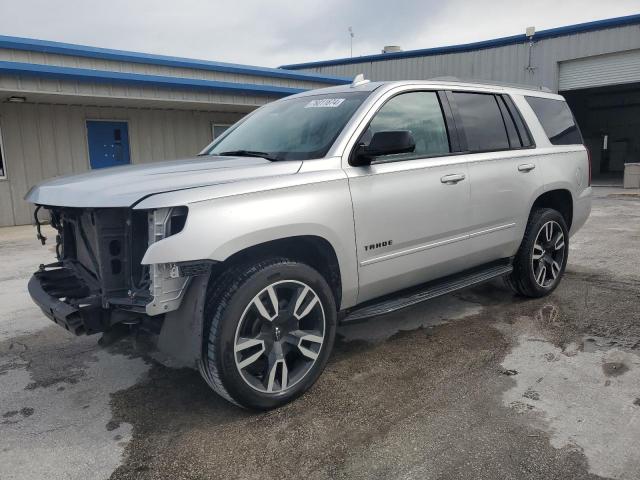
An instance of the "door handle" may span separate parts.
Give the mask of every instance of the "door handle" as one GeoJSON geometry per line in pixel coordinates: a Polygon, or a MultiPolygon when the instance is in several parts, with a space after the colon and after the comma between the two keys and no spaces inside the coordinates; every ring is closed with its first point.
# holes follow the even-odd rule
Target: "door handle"
{"type": "Polygon", "coordinates": [[[465,179],[467,177],[463,174],[449,174],[442,177],[441,178],[441,183],[452,185],[457,183],[465,179]]]}
{"type": "Polygon", "coordinates": [[[535,164],[522,164],[518,165],[518,170],[521,172],[528,172],[534,169],[535,169],[535,164]]]}

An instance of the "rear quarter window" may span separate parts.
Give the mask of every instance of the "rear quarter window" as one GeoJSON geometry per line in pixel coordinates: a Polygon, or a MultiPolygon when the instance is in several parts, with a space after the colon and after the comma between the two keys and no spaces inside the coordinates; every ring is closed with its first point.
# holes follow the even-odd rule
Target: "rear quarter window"
{"type": "Polygon", "coordinates": [[[535,113],[551,143],[554,145],[564,145],[583,144],[583,140],[580,131],[569,107],[565,101],[545,98],[526,96],[525,98],[535,113]]]}

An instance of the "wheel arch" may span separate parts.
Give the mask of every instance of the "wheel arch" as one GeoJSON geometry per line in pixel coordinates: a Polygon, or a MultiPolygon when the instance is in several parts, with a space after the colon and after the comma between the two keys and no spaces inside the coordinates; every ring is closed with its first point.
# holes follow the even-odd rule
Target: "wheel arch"
{"type": "Polygon", "coordinates": [[[266,241],[239,249],[225,259],[214,264],[210,275],[195,277],[189,288],[180,308],[166,314],[158,339],[157,346],[160,351],[177,361],[177,366],[197,367],[202,357],[205,306],[210,289],[218,278],[226,271],[234,266],[247,261],[257,261],[270,257],[278,256],[293,259],[309,265],[319,271],[327,281],[334,295],[339,310],[343,296],[341,271],[336,251],[329,241],[317,235],[299,235],[266,241]]]}
{"type": "Polygon", "coordinates": [[[530,216],[536,209],[543,208],[551,208],[559,212],[563,217],[567,225],[567,229],[570,231],[573,219],[573,197],[571,193],[568,189],[558,188],[559,189],[550,190],[543,193],[538,196],[533,203],[530,212],[530,216]]]}
{"type": "Polygon", "coordinates": [[[269,240],[256,244],[244,247],[227,256],[225,260],[216,264],[210,276],[209,283],[215,282],[218,275],[232,266],[243,262],[260,260],[271,257],[284,257],[304,263],[317,270],[325,279],[333,292],[336,303],[336,307],[339,311],[343,297],[343,286],[342,273],[336,250],[332,244],[326,238],[316,235],[296,235],[294,236],[286,237],[269,240]]]}

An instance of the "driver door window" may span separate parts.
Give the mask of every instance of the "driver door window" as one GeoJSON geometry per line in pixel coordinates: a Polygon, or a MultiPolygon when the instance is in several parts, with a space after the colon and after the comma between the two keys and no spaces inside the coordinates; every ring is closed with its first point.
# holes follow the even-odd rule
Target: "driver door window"
{"type": "Polygon", "coordinates": [[[437,94],[433,92],[410,92],[393,97],[381,108],[371,122],[367,130],[361,139],[361,143],[368,145],[374,133],[382,131],[407,130],[411,132],[414,138],[416,146],[414,152],[382,156],[376,160],[389,161],[402,160],[444,155],[450,152],[450,146],[443,114],[437,94]]]}

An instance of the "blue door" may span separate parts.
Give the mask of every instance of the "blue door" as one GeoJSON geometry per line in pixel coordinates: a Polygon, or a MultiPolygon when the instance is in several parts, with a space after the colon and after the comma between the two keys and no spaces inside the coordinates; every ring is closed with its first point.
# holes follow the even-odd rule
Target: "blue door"
{"type": "Polygon", "coordinates": [[[87,127],[89,154],[91,168],[94,169],[130,164],[128,124],[124,122],[100,121],[87,121],[87,127]]]}

